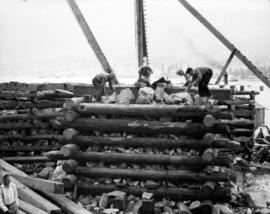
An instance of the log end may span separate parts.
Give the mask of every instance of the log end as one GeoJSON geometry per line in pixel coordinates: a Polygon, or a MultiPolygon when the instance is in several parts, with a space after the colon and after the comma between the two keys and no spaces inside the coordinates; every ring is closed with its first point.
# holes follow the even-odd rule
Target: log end
{"type": "Polygon", "coordinates": [[[215,125],[215,121],[216,122],[214,117],[211,115],[206,115],[203,120],[203,124],[207,127],[211,127],[215,125]]]}
{"type": "Polygon", "coordinates": [[[72,110],[66,110],[65,114],[64,115],[65,120],[69,122],[71,122],[77,118],[78,118],[79,114],[76,112],[72,110]]]}
{"type": "Polygon", "coordinates": [[[72,140],[79,135],[79,132],[76,130],[72,128],[70,128],[66,129],[63,133],[64,139],[68,141],[71,141],[72,140]]]}
{"type": "Polygon", "coordinates": [[[69,156],[79,151],[80,149],[78,145],[72,144],[67,144],[63,146],[62,146],[60,150],[61,154],[63,154],[64,158],[65,157],[69,156]]]}

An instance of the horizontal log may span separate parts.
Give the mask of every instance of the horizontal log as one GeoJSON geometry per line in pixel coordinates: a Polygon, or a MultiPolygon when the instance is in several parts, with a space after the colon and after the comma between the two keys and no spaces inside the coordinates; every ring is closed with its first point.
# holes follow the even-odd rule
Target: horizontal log
{"type": "Polygon", "coordinates": [[[58,135],[44,134],[40,134],[29,136],[14,134],[6,134],[4,135],[0,135],[0,141],[6,141],[10,140],[19,141],[28,141],[30,142],[42,140],[57,140],[59,142],[65,141],[62,135],[58,135]]]}
{"type": "Polygon", "coordinates": [[[208,181],[223,182],[228,182],[231,175],[226,173],[222,174],[207,175],[203,173],[198,173],[193,171],[177,170],[154,170],[132,169],[124,169],[102,168],[97,168],[79,167],[76,167],[67,173],[72,173],[78,175],[76,176],[81,176],[95,178],[128,178],[132,179],[161,180],[166,180],[178,182],[204,182],[208,181]]]}
{"type": "Polygon", "coordinates": [[[38,151],[42,152],[47,151],[56,150],[61,148],[61,146],[52,145],[50,146],[0,146],[0,152],[25,152],[38,151]]]}
{"type": "Polygon", "coordinates": [[[90,161],[96,162],[117,163],[121,163],[125,162],[127,163],[150,164],[170,165],[185,166],[191,166],[201,167],[209,165],[213,165],[228,166],[230,165],[232,161],[230,157],[217,158],[213,161],[210,162],[202,160],[201,156],[195,156],[173,155],[169,155],[151,154],[153,155],[145,154],[134,154],[112,153],[86,152],[78,152],[69,156],[65,156],[60,152],[57,151],[47,152],[46,155],[50,160],[62,160],[73,159],[81,162],[90,161]]]}
{"type": "Polygon", "coordinates": [[[207,127],[211,127],[217,124],[223,124],[235,127],[246,128],[254,129],[255,123],[253,120],[243,119],[223,120],[225,119],[216,119],[211,115],[206,115],[203,120],[204,125],[207,127]]]}
{"type": "Polygon", "coordinates": [[[69,138],[71,139],[66,139],[65,136],[63,141],[67,143],[72,143],[76,144],[80,146],[90,146],[94,145],[105,146],[119,146],[128,148],[129,147],[147,147],[164,149],[167,148],[188,148],[196,150],[203,150],[207,148],[229,148],[234,149],[241,146],[238,142],[233,142],[228,139],[219,140],[217,139],[209,141],[208,140],[190,139],[177,139],[161,138],[139,137],[128,138],[120,137],[119,138],[115,137],[105,137],[85,136],[79,135],[69,138]]]}
{"type": "Polygon", "coordinates": [[[78,183],[78,192],[82,194],[100,194],[113,191],[121,191],[140,197],[144,192],[148,192],[153,193],[156,198],[168,198],[176,200],[205,200],[222,201],[226,201],[230,200],[231,196],[231,190],[227,188],[224,188],[216,189],[213,193],[209,194],[204,194],[199,190],[179,188],[174,188],[160,187],[156,189],[149,188],[133,187],[126,187],[122,188],[114,185],[93,185],[86,183],[78,183]]]}
{"type": "Polygon", "coordinates": [[[45,99],[64,98],[69,98],[73,97],[73,92],[71,92],[66,90],[58,89],[56,89],[54,90],[33,91],[2,91],[0,94],[0,98],[10,100],[16,100],[22,98],[30,98],[45,99]]]}
{"type": "Polygon", "coordinates": [[[177,105],[166,105],[160,104],[150,105],[128,104],[130,105],[118,104],[111,104],[89,103],[81,103],[78,107],[78,111],[82,114],[90,115],[101,114],[111,115],[126,116],[148,116],[157,118],[160,117],[171,117],[194,118],[202,118],[209,113],[217,118],[232,118],[232,115],[229,113],[224,113],[220,112],[217,108],[208,108],[204,106],[199,106],[177,105]]]}
{"type": "Polygon", "coordinates": [[[0,131],[1,129],[4,130],[21,129],[29,128],[34,129],[40,129],[45,128],[49,126],[49,123],[43,122],[38,122],[34,123],[28,122],[12,122],[8,123],[0,123],[0,131]]]}
{"type": "Polygon", "coordinates": [[[256,91],[235,91],[234,90],[233,95],[259,95],[260,93],[256,91]]]}
{"type": "Polygon", "coordinates": [[[46,211],[40,209],[36,207],[31,204],[24,202],[26,201],[20,200],[19,201],[19,208],[29,214],[48,214],[48,212],[44,212],[46,211]]]}
{"type": "Polygon", "coordinates": [[[65,90],[60,89],[56,89],[54,90],[49,90],[37,91],[36,96],[39,99],[47,99],[64,98],[69,98],[73,97],[73,92],[72,92],[65,90]]]}
{"type": "Polygon", "coordinates": [[[26,163],[43,162],[50,162],[50,161],[47,157],[43,156],[12,156],[8,157],[2,157],[2,159],[10,163],[26,163]]]}
{"type": "Polygon", "coordinates": [[[233,150],[235,149],[239,149],[241,146],[241,142],[229,140],[228,138],[222,137],[218,135],[210,133],[207,133],[204,137],[203,139],[204,143],[212,146],[208,146],[208,148],[228,148],[233,150]]]}
{"type": "Polygon", "coordinates": [[[3,90],[5,91],[1,91],[0,96],[1,99],[12,100],[23,98],[30,98],[34,96],[35,96],[35,92],[25,91],[17,91],[7,90],[3,90]]]}
{"type": "Polygon", "coordinates": [[[251,119],[254,117],[255,113],[254,111],[243,109],[239,110],[233,110],[232,112],[236,118],[240,118],[251,119]]]}
{"type": "Polygon", "coordinates": [[[44,113],[28,114],[12,114],[4,115],[0,115],[0,121],[5,121],[22,120],[39,119],[54,119],[61,114],[57,112],[52,112],[54,113],[44,113]]]}
{"type": "Polygon", "coordinates": [[[63,128],[61,129],[69,128],[73,128],[79,131],[83,131],[87,132],[92,131],[98,131],[102,133],[107,133],[122,132],[140,134],[175,134],[179,135],[181,134],[186,135],[190,135],[194,137],[199,138],[203,137],[207,132],[216,133],[228,133],[229,131],[228,126],[220,124],[214,126],[210,128],[205,127],[203,124],[199,123],[170,122],[146,121],[138,121],[123,119],[101,119],[83,118],[79,118],[71,122],[67,122],[62,120],[55,128],[63,128]]]}
{"type": "Polygon", "coordinates": [[[50,108],[60,108],[63,106],[64,102],[63,100],[52,101],[50,100],[45,100],[37,101],[36,103],[30,102],[19,102],[11,100],[12,101],[7,101],[1,100],[0,103],[0,110],[15,110],[22,109],[35,108],[39,109],[50,108]]]}
{"type": "Polygon", "coordinates": [[[255,104],[255,101],[253,100],[241,100],[237,99],[239,100],[235,99],[237,100],[219,100],[218,103],[220,105],[236,105],[234,106],[240,105],[251,104],[255,104]]]}
{"type": "Polygon", "coordinates": [[[244,137],[252,137],[254,131],[250,129],[243,129],[237,128],[239,129],[234,129],[231,134],[235,135],[237,137],[241,136],[244,137]]]}
{"type": "Polygon", "coordinates": [[[51,181],[43,179],[37,178],[33,178],[28,176],[24,176],[15,174],[12,174],[12,176],[25,185],[35,190],[44,192],[44,191],[52,193],[61,194],[65,193],[64,192],[64,184],[59,182],[51,181]]]}
{"type": "Polygon", "coordinates": [[[255,109],[255,104],[243,104],[235,106],[235,109],[238,110],[245,110],[254,111],[255,109]]]}

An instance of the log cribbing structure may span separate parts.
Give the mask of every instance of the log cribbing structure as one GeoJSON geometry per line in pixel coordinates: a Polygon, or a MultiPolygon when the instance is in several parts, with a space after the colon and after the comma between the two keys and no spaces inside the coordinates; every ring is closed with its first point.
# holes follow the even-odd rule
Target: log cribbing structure
{"type": "MultiPolygon", "coordinates": [[[[79,97],[59,98],[48,100],[37,99],[21,101],[15,100],[4,100],[4,102],[33,103],[29,108],[15,109],[7,113],[0,115],[0,124],[3,128],[0,134],[0,140],[5,143],[0,147],[0,152],[11,155],[2,158],[10,163],[22,164],[26,172],[29,164],[43,165],[48,162],[55,162],[59,160],[66,160],[62,169],[68,173],[62,180],[66,191],[73,191],[74,187],[80,194],[93,188],[93,194],[99,194],[110,189],[124,191],[135,195],[151,190],[158,197],[167,196],[171,198],[190,198],[199,199],[203,197],[210,198],[217,193],[217,201],[223,200],[219,195],[220,191],[225,191],[229,199],[230,191],[218,189],[216,183],[221,182],[229,183],[235,180],[235,175],[228,169],[234,162],[231,151],[237,152],[243,150],[243,135],[249,135],[253,130],[253,118],[240,119],[234,113],[239,107],[243,108],[252,115],[250,106],[254,105],[254,97],[229,100],[223,100],[213,107],[199,106],[167,105],[143,105],[131,104],[127,105],[91,103],[91,97],[79,97]],[[64,104],[62,109],[31,109],[39,102],[49,102],[59,101],[64,104]],[[124,187],[121,182],[127,179],[142,183],[150,180],[161,185],[155,186],[132,186],[128,184],[124,187]],[[88,183],[89,188],[81,189],[87,184],[83,182],[87,177],[101,183],[96,186],[88,183]],[[204,186],[208,181],[213,183],[212,193],[205,191],[204,186]],[[105,185],[104,180],[112,180],[111,186],[105,185]],[[164,181],[171,182],[176,188],[169,187],[164,181]],[[117,184],[115,180],[122,181],[117,184]],[[15,153],[21,155],[15,157],[15,153]],[[225,169],[225,173],[219,173],[225,169]],[[45,132],[44,128],[50,130],[45,132]],[[46,152],[47,156],[42,155],[46,152]]],[[[61,195],[54,194],[53,197],[65,204],[64,199],[61,195]]],[[[52,191],[54,187],[47,183],[44,188],[52,191]]],[[[250,96],[250,93],[239,94],[235,91],[236,96],[250,96]]],[[[23,178],[30,185],[31,178],[23,178]]]]}

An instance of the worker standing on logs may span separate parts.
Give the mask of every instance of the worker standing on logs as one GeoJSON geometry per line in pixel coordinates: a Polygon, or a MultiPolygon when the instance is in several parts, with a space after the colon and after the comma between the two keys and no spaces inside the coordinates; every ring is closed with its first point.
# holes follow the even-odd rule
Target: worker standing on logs
{"type": "Polygon", "coordinates": [[[11,178],[9,174],[5,174],[3,177],[3,183],[0,188],[0,213],[18,214],[19,213],[18,210],[19,201],[18,196],[16,185],[12,182],[11,183],[11,178]]]}
{"type": "Polygon", "coordinates": [[[92,83],[94,87],[96,90],[96,96],[95,94],[96,101],[101,101],[101,97],[104,95],[108,95],[106,88],[106,84],[108,81],[110,89],[114,91],[115,93],[115,89],[113,83],[113,82],[116,78],[116,77],[115,73],[111,72],[113,73],[101,73],[97,75],[92,79],[92,83]]]}
{"type": "Polygon", "coordinates": [[[139,72],[139,77],[137,82],[140,83],[146,83],[146,85],[147,87],[151,87],[150,81],[150,77],[153,72],[153,71],[149,65],[148,67],[148,61],[147,57],[144,57],[143,60],[143,64],[139,67],[138,74],[139,72]]]}
{"type": "Polygon", "coordinates": [[[185,91],[189,91],[190,88],[194,86],[198,86],[198,91],[199,95],[201,98],[205,98],[205,102],[206,101],[211,97],[211,94],[209,90],[208,85],[212,77],[213,73],[211,69],[207,67],[199,67],[195,69],[189,68],[188,67],[185,74],[182,70],[178,70],[177,73],[178,75],[183,76],[185,77],[186,81],[185,85],[186,89],[185,91]]]}

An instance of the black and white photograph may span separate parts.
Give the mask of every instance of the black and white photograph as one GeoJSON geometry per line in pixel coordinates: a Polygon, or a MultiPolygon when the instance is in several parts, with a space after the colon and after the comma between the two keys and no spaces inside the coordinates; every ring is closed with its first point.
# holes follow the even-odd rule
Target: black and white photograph
{"type": "Polygon", "coordinates": [[[0,214],[270,214],[270,0],[0,0],[0,214]]]}

